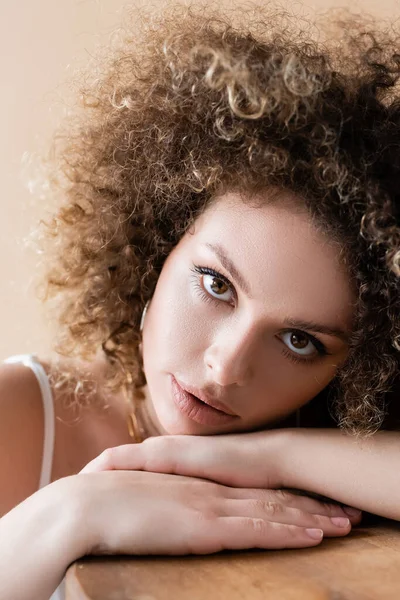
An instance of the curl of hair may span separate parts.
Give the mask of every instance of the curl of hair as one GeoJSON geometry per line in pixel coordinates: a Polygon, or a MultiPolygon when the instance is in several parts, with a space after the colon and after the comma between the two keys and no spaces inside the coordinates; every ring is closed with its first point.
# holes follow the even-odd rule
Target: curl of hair
{"type": "Polygon", "coordinates": [[[342,428],[356,435],[368,435],[379,429],[385,414],[385,398],[399,371],[400,330],[399,309],[400,241],[399,218],[400,166],[399,39],[394,31],[371,26],[359,17],[346,16],[332,40],[314,42],[308,25],[266,6],[222,12],[201,5],[197,8],[175,5],[150,18],[133,11],[132,26],[120,31],[117,46],[108,50],[107,56],[91,65],[92,79],[81,85],[81,106],[55,136],[48,171],[49,194],[61,200],[56,215],[44,228],[46,272],[44,298],[56,297],[59,332],[56,349],[62,354],[88,359],[101,349],[107,357],[111,368],[108,384],[116,391],[129,373],[138,392],[145,382],[139,349],[140,340],[139,323],[144,304],[151,296],[166,257],[210,201],[227,190],[237,190],[246,196],[262,194],[273,188],[289,190],[304,202],[316,222],[343,247],[343,259],[354,283],[357,299],[349,356],[330,386],[336,419],[342,428]]]}

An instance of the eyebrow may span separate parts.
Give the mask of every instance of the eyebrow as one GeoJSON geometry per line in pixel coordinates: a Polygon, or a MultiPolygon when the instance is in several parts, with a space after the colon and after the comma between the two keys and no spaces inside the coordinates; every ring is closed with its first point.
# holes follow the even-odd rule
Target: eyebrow
{"type": "Polygon", "coordinates": [[[251,298],[250,289],[245,279],[236,267],[232,261],[227,255],[224,249],[221,245],[217,244],[205,243],[206,248],[207,247],[215,253],[222,265],[230,274],[236,281],[239,285],[243,292],[245,292],[248,297],[251,298]]]}
{"type": "MultiPolygon", "coordinates": [[[[346,343],[349,343],[349,334],[343,329],[339,327],[321,324],[311,321],[294,319],[289,317],[284,320],[284,325],[289,327],[323,334],[336,337],[346,343]]],[[[238,284],[244,293],[251,299],[250,288],[244,277],[236,267],[232,261],[227,255],[223,247],[219,244],[205,243],[205,246],[215,253],[224,268],[228,271],[231,276],[238,284]]]]}
{"type": "Polygon", "coordinates": [[[296,328],[301,329],[332,336],[337,337],[347,344],[349,341],[349,334],[344,330],[338,327],[333,327],[326,325],[319,324],[311,321],[306,321],[288,318],[284,320],[284,324],[296,328]]]}

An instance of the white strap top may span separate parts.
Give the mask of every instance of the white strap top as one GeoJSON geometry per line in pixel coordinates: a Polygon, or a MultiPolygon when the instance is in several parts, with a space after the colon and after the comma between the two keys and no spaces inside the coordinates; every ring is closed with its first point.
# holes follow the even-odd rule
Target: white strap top
{"type": "MultiPolygon", "coordinates": [[[[8,363],[21,363],[32,369],[38,381],[40,388],[43,402],[44,412],[44,439],[42,463],[38,490],[51,483],[51,477],[55,436],[55,420],[53,399],[50,385],[46,371],[38,360],[34,355],[25,354],[23,355],[15,355],[8,358],[3,362],[8,363]]],[[[64,580],[57,589],[51,596],[50,600],[64,600],[65,596],[64,580]]]]}
{"type": "Polygon", "coordinates": [[[52,393],[46,372],[43,367],[34,355],[15,355],[5,360],[6,363],[22,363],[26,366],[32,369],[38,381],[40,388],[43,402],[44,412],[44,440],[42,464],[38,490],[51,483],[51,474],[54,448],[55,430],[55,424],[54,409],[52,393]]]}

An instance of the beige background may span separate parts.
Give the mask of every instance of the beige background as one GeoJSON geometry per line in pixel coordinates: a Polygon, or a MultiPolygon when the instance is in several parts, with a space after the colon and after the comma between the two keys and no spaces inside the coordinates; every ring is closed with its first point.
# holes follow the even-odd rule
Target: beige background
{"type": "MultiPolygon", "coordinates": [[[[0,173],[1,186],[0,219],[2,230],[0,241],[1,290],[0,301],[1,317],[0,360],[11,354],[28,352],[47,353],[50,346],[50,336],[43,318],[40,305],[33,293],[32,280],[36,259],[33,251],[26,248],[25,239],[48,209],[30,194],[24,182],[24,160],[33,153],[43,151],[67,103],[70,92],[67,83],[74,70],[83,66],[99,43],[105,41],[120,21],[122,8],[127,3],[120,0],[22,0],[11,3],[3,0],[0,6],[0,173]]],[[[400,0],[360,0],[350,4],[353,9],[367,10],[373,14],[390,16],[396,21],[400,16],[400,0]]],[[[346,2],[334,0],[308,0],[303,3],[294,3],[295,7],[306,15],[329,8],[345,6],[346,2]]],[[[161,0],[152,4],[160,7],[161,0]]]]}

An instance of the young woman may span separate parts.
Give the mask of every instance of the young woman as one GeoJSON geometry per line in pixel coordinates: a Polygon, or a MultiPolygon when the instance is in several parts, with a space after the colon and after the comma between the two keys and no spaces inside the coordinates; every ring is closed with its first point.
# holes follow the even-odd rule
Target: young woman
{"type": "Polygon", "coordinates": [[[83,92],[84,110],[68,121],[50,168],[51,192],[61,191],[59,211],[47,226],[46,296],[57,298],[59,360],[43,361],[31,356],[11,357],[0,369],[1,508],[0,533],[0,598],[5,599],[49,598],[72,561],[87,553],[211,553],[222,549],[307,547],[319,544],[323,536],[346,536],[361,519],[360,509],[400,520],[400,486],[393,475],[400,465],[400,436],[395,430],[400,347],[399,274],[400,105],[398,101],[398,45],[388,32],[363,30],[360,20],[347,21],[340,37],[319,45],[289,26],[286,17],[258,7],[256,21],[239,11],[239,21],[208,9],[172,7],[143,27],[144,35],[127,36],[83,92]]]}

